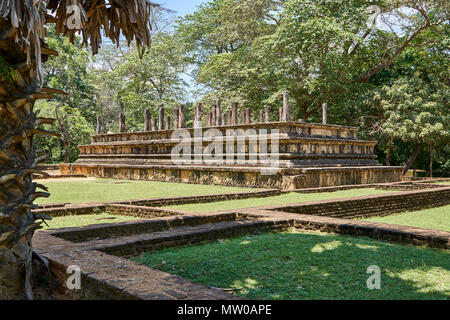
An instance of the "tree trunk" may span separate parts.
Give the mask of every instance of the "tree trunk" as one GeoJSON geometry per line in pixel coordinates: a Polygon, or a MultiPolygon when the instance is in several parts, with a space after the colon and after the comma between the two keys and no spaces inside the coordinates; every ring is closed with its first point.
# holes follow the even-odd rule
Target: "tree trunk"
{"type": "Polygon", "coordinates": [[[14,33],[7,31],[12,30],[10,22],[6,20],[0,20],[0,58],[12,67],[7,73],[3,71],[0,77],[0,299],[33,299],[30,281],[32,256],[32,246],[31,241],[35,230],[39,229],[43,219],[50,218],[37,215],[30,211],[34,208],[33,201],[37,198],[50,196],[45,192],[38,192],[37,188],[47,191],[43,186],[32,182],[33,174],[44,174],[35,169],[36,165],[43,161],[42,157],[38,158],[33,147],[33,139],[35,135],[46,132],[36,128],[42,124],[53,123],[50,119],[37,118],[37,114],[33,110],[34,104],[37,99],[53,98],[53,96],[40,93],[40,89],[37,84],[37,78],[33,63],[27,67],[26,56],[22,49],[18,47],[14,40],[14,33]],[[13,79],[8,78],[12,73],[13,79]]]}
{"type": "Polygon", "coordinates": [[[406,174],[411,167],[414,163],[417,157],[421,150],[421,147],[420,144],[409,158],[404,167],[404,169],[403,174],[406,175],[406,174]]]}
{"type": "Polygon", "coordinates": [[[386,165],[389,166],[391,165],[390,161],[391,157],[391,149],[392,151],[391,147],[388,147],[387,151],[386,160],[386,165]]]}
{"type": "Polygon", "coordinates": [[[69,143],[66,139],[64,142],[64,163],[70,163],[69,145],[69,143]]]}
{"type": "Polygon", "coordinates": [[[433,146],[430,146],[430,165],[429,163],[430,169],[430,178],[433,178],[433,160],[434,160],[433,158],[434,150],[433,146]]]}

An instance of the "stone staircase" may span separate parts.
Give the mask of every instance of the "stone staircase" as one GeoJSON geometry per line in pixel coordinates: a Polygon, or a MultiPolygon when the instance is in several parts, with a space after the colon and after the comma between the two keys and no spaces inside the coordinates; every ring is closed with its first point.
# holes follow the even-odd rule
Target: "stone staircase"
{"type": "Polygon", "coordinates": [[[93,144],[80,146],[80,158],[73,164],[59,166],[62,174],[83,174],[96,177],[149,180],[176,182],[288,189],[401,181],[402,173],[400,167],[384,167],[380,165],[374,152],[376,141],[359,140],[356,136],[357,128],[299,122],[272,122],[266,123],[221,126],[213,127],[97,135],[93,136],[93,144]],[[205,153],[210,154],[209,158],[204,157],[205,153]],[[260,139],[267,134],[267,139],[260,139]],[[179,151],[174,158],[174,151],[179,151]]]}

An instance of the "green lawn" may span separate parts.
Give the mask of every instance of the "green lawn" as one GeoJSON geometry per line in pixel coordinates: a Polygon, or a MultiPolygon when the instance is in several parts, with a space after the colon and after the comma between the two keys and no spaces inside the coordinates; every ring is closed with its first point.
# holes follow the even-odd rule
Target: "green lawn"
{"type": "Polygon", "coordinates": [[[380,194],[385,194],[390,191],[380,190],[369,188],[365,189],[357,189],[333,192],[301,194],[293,192],[271,197],[263,198],[258,198],[216,202],[195,204],[190,204],[171,206],[166,207],[166,209],[183,210],[200,213],[247,208],[254,207],[286,204],[333,199],[351,197],[380,194]]]}
{"type": "Polygon", "coordinates": [[[261,235],[244,237],[190,247],[163,250],[152,254],[144,254],[134,260],[154,268],[190,279],[195,282],[219,288],[231,288],[236,295],[252,299],[450,299],[450,253],[446,251],[398,245],[361,238],[292,231],[283,233],[270,233],[261,235]],[[381,270],[381,290],[368,290],[366,283],[371,274],[367,274],[368,266],[377,265],[381,270]]]}
{"type": "Polygon", "coordinates": [[[443,181],[441,182],[436,182],[436,184],[450,185],[450,181],[443,181]]]}
{"type": "Polygon", "coordinates": [[[124,216],[111,215],[106,213],[101,214],[83,215],[78,215],[62,217],[56,217],[49,221],[46,221],[49,226],[48,227],[44,225],[44,229],[55,229],[73,227],[79,227],[98,224],[113,223],[124,222],[128,221],[141,220],[136,218],[124,216]]]}
{"type": "Polygon", "coordinates": [[[64,203],[80,203],[93,202],[116,201],[140,199],[186,196],[206,195],[254,191],[255,189],[207,185],[185,184],[158,182],[117,180],[109,179],[95,179],[97,180],[75,181],[59,181],[43,182],[49,189],[51,196],[49,199],[40,198],[35,202],[39,204],[64,203]]]}
{"type": "Polygon", "coordinates": [[[424,228],[447,231],[450,232],[450,205],[441,207],[418,211],[410,212],[399,214],[382,217],[376,217],[372,218],[364,219],[366,221],[377,222],[402,225],[415,227],[424,228]]]}

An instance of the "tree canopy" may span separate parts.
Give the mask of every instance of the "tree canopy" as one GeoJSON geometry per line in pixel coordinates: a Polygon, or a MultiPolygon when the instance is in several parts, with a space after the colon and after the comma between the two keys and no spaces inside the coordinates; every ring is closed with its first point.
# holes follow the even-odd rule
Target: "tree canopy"
{"type": "MultiPolygon", "coordinates": [[[[418,163],[427,163],[431,146],[436,154],[434,162],[447,157],[449,139],[448,110],[448,66],[449,4],[445,1],[381,0],[369,5],[366,0],[332,0],[322,1],[300,0],[211,0],[200,5],[194,13],[180,18],[162,30],[155,30],[151,49],[144,53],[137,49],[127,50],[124,46],[105,43],[96,58],[89,57],[90,63],[81,65],[84,71],[77,73],[86,87],[73,96],[83,116],[93,128],[95,124],[95,115],[102,115],[105,132],[118,130],[118,115],[122,112],[126,115],[128,131],[142,131],[144,120],[144,110],[149,109],[153,116],[157,116],[159,107],[164,106],[169,111],[181,104],[191,105],[201,101],[206,111],[220,98],[225,109],[230,108],[232,102],[238,102],[242,108],[251,107],[256,115],[264,106],[271,106],[275,120],[284,90],[289,91],[294,118],[320,122],[322,103],[329,104],[329,120],[336,124],[360,126],[362,138],[379,139],[378,152],[384,163],[404,165],[415,149],[420,148],[418,163]],[[376,5],[381,15],[374,16],[370,5],[376,5]]],[[[46,68],[46,81],[50,79],[47,70],[61,58],[55,58],[46,68]]],[[[166,12],[159,17],[165,21],[171,20],[166,12]]],[[[87,59],[84,50],[79,59],[87,59]]]]}

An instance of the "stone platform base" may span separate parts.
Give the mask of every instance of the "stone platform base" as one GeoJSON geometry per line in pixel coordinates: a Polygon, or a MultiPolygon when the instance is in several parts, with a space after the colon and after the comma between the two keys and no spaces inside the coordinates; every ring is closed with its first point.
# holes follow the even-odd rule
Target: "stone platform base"
{"type": "Polygon", "coordinates": [[[269,176],[263,173],[268,168],[244,167],[231,167],[185,166],[181,167],[168,165],[162,166],[147,165],[149,166],[94,164],[60,164],[61,174],[81,174],[92,177],[139,180],[201,184],[210,184],[230,186],[265,188],[274,188],[288,190],[307,188],[328,187],[346,185],[398,182],[402,180],[402,167],[385,167],[381,166],[353,167],[321,167],[313,168],[279,169],[269,176]]]}

